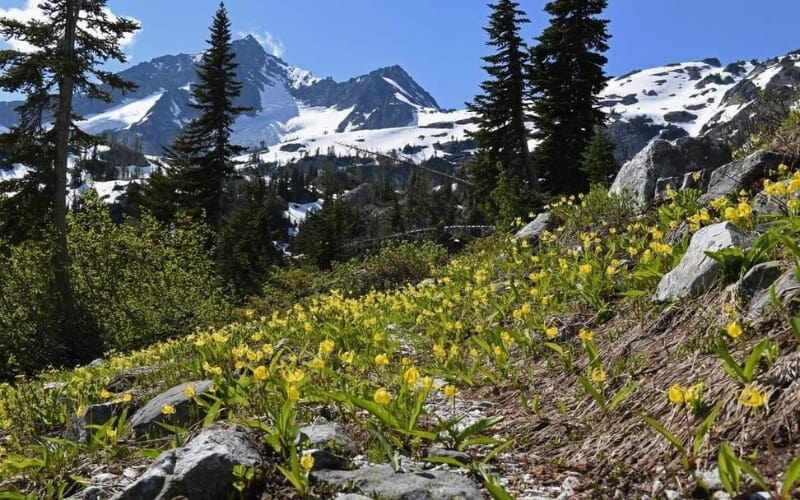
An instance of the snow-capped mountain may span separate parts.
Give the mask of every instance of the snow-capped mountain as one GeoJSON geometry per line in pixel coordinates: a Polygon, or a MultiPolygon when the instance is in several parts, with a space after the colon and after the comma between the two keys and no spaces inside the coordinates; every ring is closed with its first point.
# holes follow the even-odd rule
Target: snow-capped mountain
{"type": "MultiPolygon", "coordinates": [[[[387,153],[401,152],[415,161],[454,152],[448,143],[465,140],[475,118],[466,110],[446,111],[399,66],[385,67],[344,82],[320,78],[267,53],[252,35],[233,42],[242,90],[237,105],[250,108],[234,123],[234,142],[261,150],[261,160],[283,162],[307,155],[353,153],[351,146],[387,153]]],[[[671,64],[632,72],[610,80],[599,101],[609,117],[609,132],[616,145],[615,155],[621,163],[630,158],[654,138],[674,139],[686,135],[711,134],[738,145],[748,138],[752,118],[763,112],[765,100],[795,101],[800,93],[800,52],[765,61],[734,62],[724,66],[716,59],[671,64]]],[[[94,133],[105,133],[143,153],[158,154],[197,112],[191,106],[190,86],[196,81],[195,65],[199,57],[185,54],[164,56],[133,66],[119,75],[138,84],[137,91],[124,96],[115,92],[111,104],[77,96],[75,110],[84,117],[83,128],[94,133]]],[[[16,122],[15,103],[0,103],[0,131],[16,122]]],[[[462,154],[467,142],[454,150],[462,154]]]]}
{"type": "MultiPolygon", "coordinates": [[[[399,66],[385,67],[343,83],[316,78],[309,72],[293,66],[267,53],[253,36],[232,42],[237,62],[237,77],[242,83],[241,95],[235,105],[249,108],[234,124],[233,141],[246,146],[256,147],[273,146],[296,135],[297,123],[308,123],[323,115],[327,118],[336,117],[336,124],[325,121],[323,133],[375,130],[419,125],[419,113],[435,113],[441,111],[436,101],[399,66]]],[[[78,96],[75,101],[75,111],[86,119],[81,124],[86,131],[93,133],[106,133],[120,141],[148,153],[159,154],[189,120],[198,114],[191,106],[191,85],[196,81],[195,66],[199,56],[183,54],[163,56],[121,71],[120,76],[137,84],[138,88],[127,96],[115,91],[111,104],[78,96]]],[[[17,103],[0,103],[0,127],[13,125],[17,116],[13,110],[17,103]]]]}
{"type": "Polygon", "coordinates": [[[602,108],[609,116],[609,131],[615,143],[618,160],[628,160],[651,140],[657,137],[672,139],[687,135],[711,135],[728,140],[735,145],[741,144],[749,131],[748,121],[763,110],[765,100],[777,99],[789,102],[796,100],[800,89],[800,53],[791,53],[786,56],[765,61],[734,62],[724,66],[716,59],[674,64],[632,72],[610,80],[600,99],[602,108]]]}

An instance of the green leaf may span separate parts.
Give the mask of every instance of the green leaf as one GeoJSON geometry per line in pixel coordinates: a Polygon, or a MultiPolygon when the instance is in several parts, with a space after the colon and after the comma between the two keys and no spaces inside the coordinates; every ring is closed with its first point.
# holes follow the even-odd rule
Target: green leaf
{"type": "Polygon", "coordinates": [[[565,353],[565,351],[561,345],[551,342],[545,342],[542,344],[557,353],[560,357],[564,357],[565,353]]]}
{"type": "Polygon", "coordinates": [[[629,381],[626,385],[619,390],[612,398],[608,404],[609,411],[614,411],[620,403],[624,400],[637,389],[639,384],[637,382],[629,381]]]}
{"type": "Polygon", "coordinates": [[[740,477],[740,470],[736,460],[735,454],[728,443],[724,442],[719,445],[718,460],[718,467],[720,474],[720,478],[727,493],[733,495],[739,491],[740,477]]]}
{"type": "Polygon", "coordinates": [[[705,438],[722,408],[720,404],[717,404],[708,415],[701,423],[696,430],[692,447],[693,455],[697,456],[705,438]]]}
{"type": "Polygon", "coordinates": [[[795,316],[789,319],[789,323],[794,334],[797,340],[800,341],[800,317],[795,316]]]}
{"type": "Polygon", "coordinates": [[[607,408],[606,402],[604,397],[588,379],[584,376],[579,376],[579,381],[584,388],[593,398],[605,412],[607,408]]]}
{"type": "Polygon", "coordinates": [[[762,356],[762,353],[769,347],[769,339],[763,339],[756,345],[747,360],[744,367],[743,374],[747,383],[751,382],[753,379],[754,373],[762,356]]]}
{"type": "Polygon", "coordinates": [[[474,423],[458,433],[456,440],[460,441],[476,434],[479,434],[489,429],[500,422],[504,420],[505,416],[493,416],[493,417],[482,419],[474,423]]]}
{"type": "Polygon", "coordinates": [[[203,428],[207,427],[213,424],[217,419],[220,412],[221,407],[222,403],[222,399],[216,399],[216,401],[211,405],[206,414],[203,420],[203,428]]]}
{"type": "Polygon", "coordinates": [[[745,384],[749,382],[744,372],[738,362],[732,358],[726,347],[720,341],[715,348],[715,353],[723,360],[723,367],[728,374],[736,381],[745,384]]]}
{"type": "Polygon", "coordinates": [[[790,464],[785,473],[781,488],[781,494],[783,497],[788,499],[796,482],[800,479],[800,456],[798,456],[790,464]]]}
{"type": "Polygon", "coordinates": [[[648,425],[659,433],[669,441],[682,455],[684,462],[684,467],[688,470],[688,456],[687,451],[680,439],[672,433],[657,420],[642,413],[641,417],[648,425]]]}

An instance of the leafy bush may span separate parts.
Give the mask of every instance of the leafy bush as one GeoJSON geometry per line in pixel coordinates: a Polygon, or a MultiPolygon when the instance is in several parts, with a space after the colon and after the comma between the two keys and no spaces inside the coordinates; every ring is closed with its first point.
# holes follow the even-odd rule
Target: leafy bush
{"type": "Polygon", "coordinates": [[[184,220],[169,230],[150,216],[144,216],[137,225],[129,222],[118,224],[113,223],[106,208],[95,198],[86,202],[85,209],[71,217],[70,241],[72,260],[71,274],[78,302],[94,320],[100,329],[106,349],[127,349],[144,346],[156,341],[193,330],[199,326],[214,324],[226,319],[228,307],[221,281],[216,274],[212,258],[205,246],[207,236],[202,225],[184,220]]]}
{"type": "Polygon", "coordinates": [[[0,271],[0,381],[21,374],[30,374],[48,365],[68,364],[79,361],[72,350],[76,345],[85,346],[84,354],[97,355],[109,350],[124,350],[144,346],[180,333],[187,333],[199,327],[227,320],[229,308],[220,281],[215,275],[213,262],[204,246],[205,236],[199,226],[188,224],[169,230],[150,218],[143,218],[138,225],[112,223],[108,210],[94,195],[85,200],[81,211],[70,216],[69,239],[71,259],[70,275],[76,302],[77,331],[63,328],[53,283],[52,243],[46,238],[28,240],[16,245],[4,245],[5,262],[0,271]]]}

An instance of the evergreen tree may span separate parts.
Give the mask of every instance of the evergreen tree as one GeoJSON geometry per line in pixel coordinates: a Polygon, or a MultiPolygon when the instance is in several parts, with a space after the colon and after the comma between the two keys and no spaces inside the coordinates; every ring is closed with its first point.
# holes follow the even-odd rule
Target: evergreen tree
{"type": "Polygon", "coordinates": [[[169,167],[163,175],[156,175],[143,190],[140,201],[159,216],[171,218],[176,210],[201,218],[215,231],[220,231],[225,207],[225,182],[230,180],[235,172],[234,156],[244,151],[243,147],[231,144],[232,127],[237,115],[248,109],[234,106],[234,102],[240,94],[242,83],[236,80],[235,70],[237,66],[231,43],[230,22],[224,4],[220,2],[210,29],[209,47],[203,54],[197,66],[198,82],[191,87],[193,99],[192,106],[200,112],[199,116],[191,121],[165,152],[169,167]]]}
{"type": "Polygon", "coordinates": [[[33,47],[32,52],[9,49],[0,51],[0,90],[25,93],[27,99],[18,107],[19,123],[0,139],[0,147],[9,151],[13,160],[24,162],[33,168],[33,173],[22,184],[22,197],[10,203],[28,203],[27,210],[38,210],[47,215],[40,220],[54,233],[53,282],[63,318],[63,327],[76,357],[88,355],[87,349],[100,346],[77,345],[81,341],[72,329],[78,329],[74,296],[68,273],[70,265],[67,241],[67,161],[70,147],[88,142],[89,137],[78,129],[72,107],[73,96],[78,93],[109,102],[111,98],[109,88],[131,90],[134,85],[99,67],[109,60],[126,61],[120,46],[123,37],[139,28],[137,23],[130,19],[116,18],[108,12],[105,0],[51,0],[38,5],[43,18],[21,21],[6,18],[0,19],[0,38],[20,40],[33,47]]]}
{"type": "Polygon", "coordinates": [[[283,216],[285,205],[279,202],[274,189],[270,189],[259,175],[252,180],[246,182],[243,195],[238,201],[235,209],[225,217],[222,228],[217,237],[217,263],[220,273],[226,281],[230,283],[240,298],[245,298],[259,293],[270,268],[281,263],[281,253],[273,242],[281,238],[288,228],[288,222],[283,216]]]}
{"type": "Polygon", "coordinates": [[[587,145],[581,157],[581,168],[591,185],[597,185],[608,187],[619,170],[619,166],[614,156],[614,144],[603,129],[598,128],[587,145]]]}
{"type": "MultiPolygon", "coordinates": [[[[489,36],[488,45],[495,47],[498,52],[482,58],[487,64],[483,67],[490,78],[481,84],[482,93],[476,96],[473,103],[467,103],[468,109],[476,114],[478,129],[470,135],[478,142],[480,151],[476,161],[469,167],[469,176],[475,186],[473,196],[479,202],[485,202],[490,199],[489,194],[496,188],[498,176],[502,171],[506,176],[520,179],[520,189],[539,191],[539,176],[531,160],[527,144],[529,136],[525,123],[527,118],[525,102],[528,67],[528,50],[519,33],[521,25],[530,22],[518,7],[518,3],[511,0],[499,0],[494,4],[490,4],[492,11],[486,31],[489,36]]],[[[490,207],[484,207],[484,212],[492,211],[490,207]]]]}
{"type": "Polygon", "coordinates": [[[588,177],[581,169],[581,156],[594,133],[595,128],[603,124],[604,116],[598,106],[598,94],[605,86],[606,78],[603,67],[607,60],[602,54],[608,49],[607,20],[597,18],[607,6],[607,0],[554,0],[546,3],[545,10],[551,17],[550,24],[537,39],[538,43],[531,51],[531,66],[530,79],[534,94],[534,137],[541,141],[533,153],[534,163],[545,179],[545,189],[555,193],[574,193],[586,191],[589,185],[588,177]]]}

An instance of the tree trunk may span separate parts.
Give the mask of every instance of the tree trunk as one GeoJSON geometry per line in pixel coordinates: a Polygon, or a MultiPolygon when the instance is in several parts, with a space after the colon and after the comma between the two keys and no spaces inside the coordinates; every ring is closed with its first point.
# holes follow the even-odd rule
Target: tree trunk
{"type": "MultiPolygon", "coordinates": [[[[69,257],[67,241],[67,208],[66,204],[67,186],[67,164],[72,112],[72,102],[74,89],[73,62],[75,55],[76,28],[82,0],[66,0],[65,29],[61,49],[62,62],[63,66],[58,84],[58,102],[55,114],[54,138],[55,142],[53,209],[52,219],[56,242],[54,259],[55,263],[54,278],[56,290],[59,295],[64,331],[70,337],[66,345],[77,348],[77,332],[72,331],[77,325],[74,296],[69,275],[69,257]]],[[[72,352],[76,356],[81,357],[81,352],[72,352]]]]}

